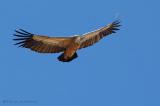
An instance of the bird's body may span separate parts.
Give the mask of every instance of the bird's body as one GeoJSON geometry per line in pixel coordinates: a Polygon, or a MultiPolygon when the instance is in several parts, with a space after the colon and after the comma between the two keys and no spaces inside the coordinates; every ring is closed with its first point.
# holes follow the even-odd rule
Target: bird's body
{"type": "Polygon", "coordinates": [[[119,21],[116,21],[104,27],[92,32],[81,35],[77,35],[70,37],[53,37],[43,36],[32,34],[24,30],[20,29],[20,31],[16,31],[18,30],[15,31],[21,35],[18,35],[14,34],[14,36],[20,37],[16,39],[13,40],[22,40],[22,42],[19,42],[14,45],[19,45],[19,47],[23,47],[28,48],[39,53],[56,53],[63,52],[58,58],[59,61],[66,62],[72,61],[74,59],[78,57],[76,51],[80,49],[85,48],[92,45],[97,42],[105,36],[110,34],[115,33],[115,30],[120,30],[115,27],[119,27],[119,21]]]}

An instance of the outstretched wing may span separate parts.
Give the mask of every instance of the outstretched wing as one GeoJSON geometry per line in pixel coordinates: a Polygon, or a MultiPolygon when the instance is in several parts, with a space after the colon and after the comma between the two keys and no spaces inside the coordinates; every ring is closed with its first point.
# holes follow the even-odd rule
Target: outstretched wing
{"type": "Polygon", "coordinates": [[[22,29],[18,30],[20,31],[16,30],[14,31],[18,33],[18,35],[16,34],[13,35],[19,37],[15,39],[12,40],[21,41],[17,43],[14,45],[19,45],[19,47],[23,47],[28,48],[34,51],[41,53],[56,53],[65,51],[66,48],[72,40],[72,37],[51,37],[36,35],[30,33],[22,29]]]}
{"type": "Polygon", "coordinates": [[[102,28],[92,32],[82,35],[81,39],[82,38],[80,41],[80,45],[81,44],[79,49],[87,47],[92,45],[97,42],[105,36],[110,35],[108,34],[117,33],[115,31],[120,29],[116,28],[122,26],[118,24],[120,24],[120,22],[118,21],[119,20],[115,21],[108,25],[102,28]]]}

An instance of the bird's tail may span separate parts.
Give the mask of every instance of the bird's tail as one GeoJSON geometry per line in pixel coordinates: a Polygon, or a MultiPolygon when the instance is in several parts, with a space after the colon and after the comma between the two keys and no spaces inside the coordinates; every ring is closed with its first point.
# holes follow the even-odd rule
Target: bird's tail
{"type": "Polygon", "coordinates": [[[69,58],[65,59],[64,58],[64,53],[61,54],[58,58],[59,61],[65,62],[69,62],[73,60],[78,57],[77,53],[75,52],[73,56],[69,58]]]}

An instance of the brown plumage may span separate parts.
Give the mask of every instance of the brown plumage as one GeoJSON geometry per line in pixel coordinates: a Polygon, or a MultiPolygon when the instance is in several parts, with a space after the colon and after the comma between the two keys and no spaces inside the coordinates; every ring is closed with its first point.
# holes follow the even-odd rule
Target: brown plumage
{"type": "Polygon", "coordinates": [[[36,35],[28,32],[22,29],[18,30],[20,31],[15,30],[18,34],[19,35],[15,34],[13,35],[19,37],[15,39],[12,40],[20,41],[22,41],[17,43],[14,45],[19,45],[19,47],[23,47],[28,48],[39,53],[57,53],[62,52],[62,53],[58,58],[59,61],[66,62],[72,61],[74,59],[78,57],[77,53],[75,52],[79,49],[85,48],[92,45],[97,42],[105,36],[110,34],[115,33],[116,30],[120,30],[116,27],[122,26],[118,24],[121,22],[117,21],[114,21],[114,22],[104,27],[99,29],[92,32],[81,35],[69,37],[51,37],[36,35]]]}

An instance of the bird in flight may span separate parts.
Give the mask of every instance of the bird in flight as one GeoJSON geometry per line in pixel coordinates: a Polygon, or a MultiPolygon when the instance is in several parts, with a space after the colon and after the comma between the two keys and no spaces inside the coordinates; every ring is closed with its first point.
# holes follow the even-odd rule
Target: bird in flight
{"type": "Polygon", "coordinates": [[[120,27],[120,21],[117,20],[113,22],[112,23],[105,26],[92,32],[86,33],[86,34],[69,37],[51,37],[38,35],[30,33],[22,29],[16,30],[14,31],[18,34],[15,34],[13,35],[19,37],[15,39],[12,40],[19,41],[21,42],[18,42],[14,45],[19,45],[17,46],[27,48],[29,49],[36,52],[41,53],[58,53],[62,52],[62,53],[58,58],[59,61],[65,62],[69,62],[78,57],[77,53],[76,52],[77,50],[91,46],[100,40],[104,37],[113,33],[115,33],[116,30],[120,30],[117,28],[120,27]]]}

